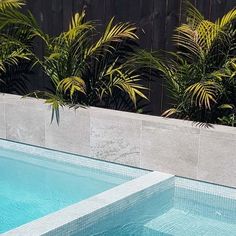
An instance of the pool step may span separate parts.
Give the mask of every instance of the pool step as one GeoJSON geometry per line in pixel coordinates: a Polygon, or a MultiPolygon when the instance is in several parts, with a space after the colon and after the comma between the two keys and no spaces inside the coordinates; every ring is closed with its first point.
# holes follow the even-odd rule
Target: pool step
{"type": "Polygon", "coordinates": [[[231,224],[224,222],[193,214],[190,212],[185,211],[173,208],[166,213],[152,220],[145,224],[143,231],[143,235],[154,236],[197,236],[201,235],[210,236],[233,236],[231,232],[236,232],[236,224],[231,224]]]}

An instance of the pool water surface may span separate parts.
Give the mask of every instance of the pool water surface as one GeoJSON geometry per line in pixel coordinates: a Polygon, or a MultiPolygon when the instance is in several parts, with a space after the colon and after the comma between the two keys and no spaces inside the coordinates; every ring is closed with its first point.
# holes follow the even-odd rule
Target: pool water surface
{"type": "MultiPolygon", "coordinates": [[[[101,170],[78,165],[73,165],[63,162],[61,163],[53,160],[49,160],[24,152],[18,150],[1,148],[0,151],[0,233],[2,233],[44,216],[78,202],[121,184],[133,178],[131,176],[108,172],[101,170]]],[[[56,156],[57,152],[52,152],[56,156]]],[[[23,150],[24,145],[21,146],[23,150]]]]}
{"type": "Polygon", "coordinates": [[[155,191],[149,196],[132,204],[132,207],[120,210],[116,209],[105,218],[84,231],[83,234],[78,233],[76,236],[86,236],[90,235],[103,236],[187,236],[232,236],[236,235],[236,189],[224,187],[198,181],[175,177],[175,182],[174,186],[167,188],[162,191],[155,191]]]}

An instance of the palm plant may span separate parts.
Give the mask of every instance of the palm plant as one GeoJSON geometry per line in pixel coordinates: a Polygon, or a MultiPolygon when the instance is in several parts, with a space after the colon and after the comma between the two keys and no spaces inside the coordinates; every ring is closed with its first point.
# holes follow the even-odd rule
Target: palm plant
{"type": "Polygon", "coordinates": [[[50,79],[54,89],[52,92],[37,91],[32,94],[48,99],[45,101],[52,106],[52,119],[55,113],[58,120],[58,110],[60,106],[68,105],[76,107],[83,105],[92,105],[106,107],[111,107],[116,109],[137,110],[137,104],[141,98],[147,99],[143,92],[146,88],[141,83],[141,78],[137,70],[132,68],[130,64],[130,59],[137,46],[136,42],[138,38],[135,33],[136,28],[133,24],[127,23],[123,23],[113,24],[114,19],[110,20],[103,34],[99,35],[93,22],[85,21],[85,12],[75,14],[71,21],[69,28],[66,32],[63,32],[56,37],[51,37],[43,32],[38,25],[31,13],[23,14],[18,10],[24,2],[20,0],[5,0],[0,2],[5,3],[0,11],[0,29],[8,38],[12,37],[15,42],[21,44],[22,53],[26,54],[21,56],[25,61],[30,57],[34,64],[39,64],[45,73],[50,79]],[[43,61],[35,55],[29,45],[34,37],[39,37],[44,43],[46,49],[43,61]],[[20,35],[17,37],[13,37],[14,35],[20,35]]]}
{"type": "Polygon", "coordinates": [[[136,47],[135,42],[138,38],[135,33],[136,27],[129,23],[123,23],[113,24],[114,19],[111,19],[102,35],[97,35],[95,24],[89,21],[85,21],[85,12],[80,13],[76,13],[72,19],[68,30],[55,37],[51,37],[40,32],[36,33],[45,41],[46,52],[43,60],[36,60],[42,67],[47,76],[51,79],[54,89],[54,93],[47,93],[37,92],[36,95],[42,95],[47,98],[47,103],[51,104],[53,109],[52,118],[54,117],[54,112],[58,116],[58,110],[60,106],[68,105],[76,107],[83,105],[91,105],[114,108],[116,109],[120,108],[132,110],[136,110],[137,106],[137,97],[147,99],[143,92],[145,88],[141,83],[141,78],[137,70],[131,68],[129,61],[136,47]]]}
{"type": "Polygon", "coordinates": [[[173,116],[198,122],[206,122],[217,123],[221,121],[218,119],[226,114],[231,114],[230,108],[236,106],[236,59],[235,55],[236,43],[236,8],[230,11],[220,19],[214,22],[205,19],[201,13],[191,4],[187,2],[187,13],[186,22],[176,29],[173,39],[177,47],[177,52],[167,52],[166,55],[157,55],[154,53],[140,52],[138,61],[158,71],[160,76],[165,79],[173,101],[173,107],[163,113],[164,116],[173,116]]]}
{"type": "Polygon", "coordinates": [[[1,92],[13,92],[24,93],[24,77],[31,71],[30,64],[30,56],[31,54],[30,49],[33,37],[33,34],[31,33],[30,26],[23,25],[18,23],[16,19],[13,23],[14,15],[24,15],[20,11],[21,7],[24,5],[24,1],[20,0],[1,0],[0,3],[0,78],[2,83],[0,88],[1,92]]]}

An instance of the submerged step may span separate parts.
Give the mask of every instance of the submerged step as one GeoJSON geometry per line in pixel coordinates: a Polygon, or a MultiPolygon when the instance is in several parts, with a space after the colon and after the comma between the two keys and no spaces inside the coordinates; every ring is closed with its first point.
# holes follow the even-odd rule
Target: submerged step
{"type": "Polygon", "coordinates": [[[236,224],[231,224],[202,216],[196,215],[189,211],[172,208],[164,214],[150,221],[144,225],[143,231],[143,235],[154,236],[197,236],[201,235],[210,236],[232,236],[232,232],[236,232],[236,224]]]}

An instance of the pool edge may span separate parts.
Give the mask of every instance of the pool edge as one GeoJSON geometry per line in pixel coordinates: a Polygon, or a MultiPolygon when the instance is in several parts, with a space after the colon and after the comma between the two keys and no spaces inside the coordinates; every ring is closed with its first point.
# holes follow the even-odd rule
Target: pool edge
{"type": "MultiPolygon", "coordinates": [[[[4,236],[43,235],[47,236],[58,235],[71,235],[79,231],[83,227],[87,227],[90,221],[94,222],[95,218],[99,218],[105,215],[109,212],[109,208],[118,202],[122,201],[123,207],[130,202],[124,201],[128,198],[132,196],[139,196],[140,191],[141,192],[146,194],[150,194],[156,191],[156,188],[152,188],[155,186],[159,186],[164,181],[170,180],[174,187],[174,175],[167,174],[155,171],[154,171],[115,187],[111,189],[75,204],[74,204],[63,209],[43,217],[33,221],[14,229],[4,233],[1,235],[4,236]]],[[[139,198],[143,197],[141,194],[139,198]]]]}

